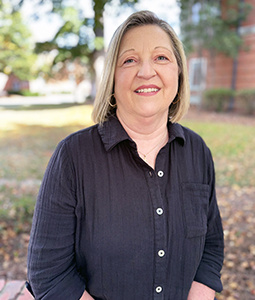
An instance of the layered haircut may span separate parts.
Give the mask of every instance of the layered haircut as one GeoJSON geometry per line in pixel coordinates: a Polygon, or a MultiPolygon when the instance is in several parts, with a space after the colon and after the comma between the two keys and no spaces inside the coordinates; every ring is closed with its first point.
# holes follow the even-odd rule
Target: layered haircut
{"type": "Polygon", "coordinates": [[[169,107],[169,118],[173,123],[179,121],[186,113],[189,107],[189,83],[186,58],[182,43],[170,25],[165,21],[160,19],[153,13],[149,11],[140,11],[132,14],[118,27],[113,36],[109,45],[107,53],[106,53],[104,69],[99,87],[95,98],[94,107],[92,114],[93,120],[97,123],[101,124],[108,119],[108,117],[114,113],[116,101],[113,95],[114,93],[114,78],[118,55],[119,55],[119,50],[122,39],[126,32],[133,28],[141,26],[152,25],[158,26],[167,33],[171,41],[174,54],[176,58],[179,69],[178,87],[178,91],[175,98],[169,107]]]}

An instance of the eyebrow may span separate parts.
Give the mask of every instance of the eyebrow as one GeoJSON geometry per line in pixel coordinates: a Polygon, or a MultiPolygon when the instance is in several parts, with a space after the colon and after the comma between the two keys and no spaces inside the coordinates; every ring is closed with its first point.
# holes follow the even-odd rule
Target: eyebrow
{"type": "Polygon", "coordinates": [[[157,48],[156,46],[154,50],[156,50],[160,48],[164,49],[168,51],[173,55],[174,55],[173,51],[171,51],[173,50],[166,47],[162,46],[157,46],[157,48]]]}
{"type": "MultiPolygon", "coordinates": [[[[156,50],[160,48],[164,49],[168,51],[173,55],[174,55],[173,51],[170,49],[166,47],[162,46],[158,46],[153,49],[156,50]]],[[[135,49],[133,48],[129,49],[128,49],[124,51],[120,54],[118,58],[121,58],[124,54],[128,52],[135,51],[135,49]]]]}
{"type": "Polygon", "coordinates": [[[124,51],[120,54],[118,58],[119,58],[125,54],[126,53],[131,51],[135,51],[135,49],[133,48],[129,49],[128,49],[124,51]]]}

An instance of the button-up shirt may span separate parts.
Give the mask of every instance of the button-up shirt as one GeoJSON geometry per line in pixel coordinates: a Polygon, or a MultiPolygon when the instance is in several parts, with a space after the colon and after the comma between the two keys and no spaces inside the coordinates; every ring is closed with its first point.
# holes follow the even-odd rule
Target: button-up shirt
{"type": "Polygon", "coordinates": [[[168,123],[169,141],[158,153],[154,170],[139,157],[135,143],[128,135],[115,115],[102,125],[96,125],[72,134],[59,144],[48,165],[40,190],[35,210],[28,255],[28,278],[37,299],[79,299],[86,288],[94,299],[121,300],[186,300],[193,280],[204,284],[219,292],[222,288],[220,273],[223,261],[223,235],[221,221],[216,199],[213,161],[209,150],[202,139],[192,131],[177,124],[168,123]]]}

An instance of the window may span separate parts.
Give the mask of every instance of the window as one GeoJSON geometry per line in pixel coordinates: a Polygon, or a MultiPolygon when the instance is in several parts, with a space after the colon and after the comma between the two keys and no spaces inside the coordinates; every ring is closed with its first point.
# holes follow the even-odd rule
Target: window
{"type": "Polygon", "coordinates": [[[201,91],[205,89],[206,83],[206,72],[207,62],[205,58],[193,58],[189,60],[189,71],[190,83],[190,87],[191,91],[201,91]]]}

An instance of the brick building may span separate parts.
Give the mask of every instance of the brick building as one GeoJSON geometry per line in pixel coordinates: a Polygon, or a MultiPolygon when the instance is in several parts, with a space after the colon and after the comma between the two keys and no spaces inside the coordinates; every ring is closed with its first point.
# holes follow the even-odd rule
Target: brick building
{"type": "MultiPolygon", "coordinates": [[[[194,53],[188,57],[188,62],[190,78],[191,92],[191,103],[200,103],[202,93],[205,89],[218,88],[222,87],[225,88],[235,88],[236,90],[249,89],[255,89],[255,0],[245,0],[242,2],[249,3],[252,7],[246,20],[240,24],[239,33],[242,36],[246,49],[240,50],[235,63],[233,59],[222,54],[218,54],[214,57],[211,57],[208,51],[203,50],[201,56],[199,57],[194,53]]],[[[221,1],[223,7],[225,1],[221,1]]]]}
{"type": "Polygon", "coordinates": [[[29,90],[29,81],[25,80],[21,80],[16,76],[14,74],[10,74],[8,79],[5,85],[4,90],[4,91],[9,92],[19,92],[25,90],[29,90]]]}

